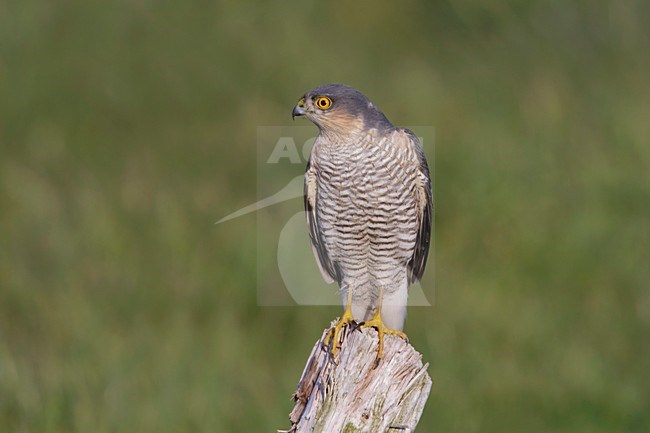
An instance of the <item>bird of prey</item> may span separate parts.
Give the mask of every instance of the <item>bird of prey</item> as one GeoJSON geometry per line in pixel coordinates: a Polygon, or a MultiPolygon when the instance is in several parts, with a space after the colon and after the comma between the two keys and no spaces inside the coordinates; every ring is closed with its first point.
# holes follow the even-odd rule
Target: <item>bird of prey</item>
{"type": "Polygon", "coordinates": [[[394,126],[368,98],[352,87],[340,84],[326,84],[308,91],[293,108],[292,117],[304,116],[320,129],[313,146],[304,179],[304,202],[312,248],[322,275],[327,283],[336,282],[340,287],[345,309],[341,319],[326,337],[325,343],[333,357],[340,348],[340,336],[345,326],[374,327],[378,331],[379,345],[376,362],[382,358],[384,334],[392,334],[407,339],[402,331],[406,315],[408,286],[423,275],[428,255],[432,217],[432,197],[429,171],[421,143],[411,131],[394,126]]]}

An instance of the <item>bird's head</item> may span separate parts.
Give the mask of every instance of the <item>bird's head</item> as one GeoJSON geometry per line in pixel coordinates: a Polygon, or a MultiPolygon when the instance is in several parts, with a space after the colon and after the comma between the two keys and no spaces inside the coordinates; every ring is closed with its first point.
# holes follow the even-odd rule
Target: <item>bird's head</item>
{"type": "Polygon", "coordinates": [[[356,133],[370,128],[383,129],[393,127],[384,114],[375,107],[365,95],[350,86],[339,84],[327,84],[315,88],[305,93],[293,109],[291,117],[304,116],[318,126],[321,132],[326,134],[347,135],[356,133]]]}

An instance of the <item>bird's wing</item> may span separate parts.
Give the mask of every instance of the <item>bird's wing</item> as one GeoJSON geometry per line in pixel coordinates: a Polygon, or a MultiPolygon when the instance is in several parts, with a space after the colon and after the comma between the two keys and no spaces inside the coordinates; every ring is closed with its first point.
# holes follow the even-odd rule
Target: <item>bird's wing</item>
{"type": "Polygon", "coordinates": [[[306,217],[309,229],[309,234],[311,241],[312,249],[322,276],[326,283],[329,284],[338,279],[335,267],[328,255],[321,233],[318,223],[318,217],[316,212],[317,190],[317,173],[309,160],[305,174],[304,189],[304,204],[306,217]]]}
{"type": "Polygon", "coordinates": [[[409,277],[409,284],[421,279],[426,266],[429,251],[432,221],[433,205],[430,175],[425,155],[421,144],[419,140],[411,131],[404,129],[402,133],[417,156],[418,169],[417,174],[415,191],[418,210],[417,232],[415,248],[412,256],[408,263],[409,277]]]}

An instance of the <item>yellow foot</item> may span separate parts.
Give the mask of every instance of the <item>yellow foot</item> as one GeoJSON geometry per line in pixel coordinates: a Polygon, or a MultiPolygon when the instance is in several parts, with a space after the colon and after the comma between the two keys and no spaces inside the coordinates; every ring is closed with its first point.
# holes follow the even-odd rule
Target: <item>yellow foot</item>
{"type": "Polygon", "coordinates": [[[328,351],[332,359],[333,359],[341,348],[341,335],[345,326],[355,323],[351,311],[347,307],[340,319],[335,326],[330,329],[324,340],[324,346],[328,351]]]}
{"type": "Polygon", "coordinates": [[[383,322],[380,315],[378,313],[374,318],[369,321],[363,322],[359,325],[359,328],[373,327],[377,330],[379,342],[377,355],[375,360],[374,369],[378,366],[383,356],[383,349],[384,335],[388,334],[391,335],[395,335],[403,339],[408,343],[408,337],[404,332],[388,328],[383,322]]]}

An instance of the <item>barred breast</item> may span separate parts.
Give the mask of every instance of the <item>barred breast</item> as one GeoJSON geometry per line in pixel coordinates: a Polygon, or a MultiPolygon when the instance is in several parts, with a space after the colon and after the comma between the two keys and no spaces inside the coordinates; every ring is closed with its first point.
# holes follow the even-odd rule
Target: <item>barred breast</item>
{"type": "Polygon", "coordinates": [[[319,231],[330,259],[339,269],[342,275],[342,286],[354,286],[354,298],[374,299],[379,286],[389,293],[403,286],[406,275],[406,266],[414,251],[417,233],[417,209],[415,191],[418,169],[417,157],[409,146],[399,146],[400,141],[392,140],[390,135],[380,138],[375,130],[355,142],[345,143],[330,142],[325,138],[318,138],[312,152],[312,161],[317,171],[317,206],[316,211],[319,231]]]}

